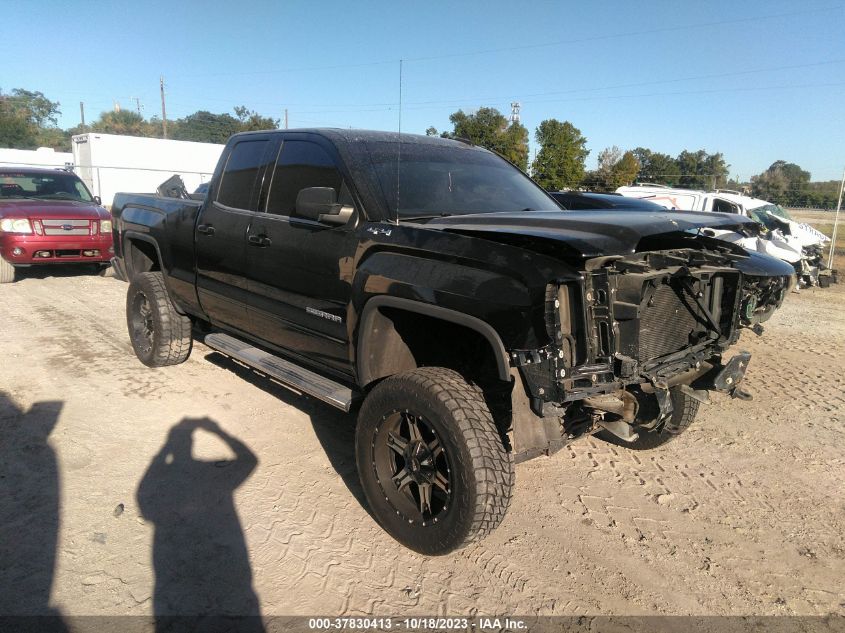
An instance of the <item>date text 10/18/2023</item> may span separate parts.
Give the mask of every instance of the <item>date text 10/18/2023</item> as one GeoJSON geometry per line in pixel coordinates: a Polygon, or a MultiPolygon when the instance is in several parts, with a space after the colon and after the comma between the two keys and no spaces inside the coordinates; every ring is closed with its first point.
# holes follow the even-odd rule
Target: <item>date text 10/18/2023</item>
{"type": "Polygon", "coordinates": [[[396,629],[400,630],[433,632],[440,631],[499,631],[503,630],[516,631],[528,630],[527,624],[522,620],[505,617],[481,617],[471,618],[457,617],[453,618],[443,617],[339,617],[309,618],[308,623],[309,630],[322,630],[379,631],[396,629]]]}

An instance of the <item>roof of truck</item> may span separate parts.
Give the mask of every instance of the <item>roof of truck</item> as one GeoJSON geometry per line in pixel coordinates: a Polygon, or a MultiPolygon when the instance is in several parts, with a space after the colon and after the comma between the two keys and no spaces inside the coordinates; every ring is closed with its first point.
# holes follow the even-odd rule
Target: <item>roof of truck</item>
{"type": "Polygon", "coordinates": [[[484,151],[488,151],[465,139],[454,139],[437,136],[429,136],[417,134],[401,133],[394,131],[384,131],[360,129],[336,128],[324,127],[326,128],[294,128],[278,130],[268,130],[249,132],[241,132],[233,136],[238,137],[257,134],[292,134],[305,133],[323,136],[333,141],[341,141],[349,143],[361,141],[370,142],[399,143],[400,139],[403,144],[410,143],[437,146],[464,147],[471,147],[484,151]]]}

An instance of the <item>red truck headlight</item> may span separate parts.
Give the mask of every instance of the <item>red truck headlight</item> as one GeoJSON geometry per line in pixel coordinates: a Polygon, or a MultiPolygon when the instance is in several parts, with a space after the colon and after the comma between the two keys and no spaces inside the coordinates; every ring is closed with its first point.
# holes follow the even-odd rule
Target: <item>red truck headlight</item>
{"type": "Polygon", "coordinates": [[[110,234],[112,231],[112,220],[102,220],[100,223],[100,234],[110,234]]]}
{"type": "Polygon", "coordinates": [[[18,219],[6,218],[1,220],[0,221],[0,232],[26,234],[32,234],[33,232],[29,219],[18,219]]]}

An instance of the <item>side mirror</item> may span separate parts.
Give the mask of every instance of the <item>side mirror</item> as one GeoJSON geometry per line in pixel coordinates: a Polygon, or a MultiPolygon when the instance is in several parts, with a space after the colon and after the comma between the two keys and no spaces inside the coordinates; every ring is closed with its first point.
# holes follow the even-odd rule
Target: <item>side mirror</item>
{"type": "Polygon", "coordinates": [[[338,203],[335,189],[328,187],[310,187],[299,190],[295,205],[295,211],[297,216],[314,220],[325,223],[339,225],[346,224],[354,210],[352,206],[344,206],[338,203]]]}
{"type": "Polygon", "coordinates": [[[94,195],[93,200],[97,206],[102,206],[102,201],[100,196],[95,196],[94,195]]]}

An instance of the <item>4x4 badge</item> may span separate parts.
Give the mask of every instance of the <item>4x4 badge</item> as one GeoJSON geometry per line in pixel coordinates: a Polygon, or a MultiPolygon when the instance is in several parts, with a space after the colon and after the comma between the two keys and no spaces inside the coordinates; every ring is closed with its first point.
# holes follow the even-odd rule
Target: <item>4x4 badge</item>
{"type": "Polygon", "coordinates": [[[368,227],[367,231],[375,235],[380,235],[390,236],[392,232],[392,229],[388,228],[372,227],[368,227]]]}

